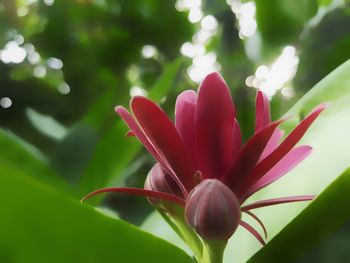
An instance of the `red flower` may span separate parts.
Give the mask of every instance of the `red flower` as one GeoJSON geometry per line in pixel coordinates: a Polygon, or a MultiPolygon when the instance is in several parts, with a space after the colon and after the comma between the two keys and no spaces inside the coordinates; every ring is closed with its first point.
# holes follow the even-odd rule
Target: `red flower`
{"type": "Polygon", "coordinates": [[[280,178],[306,158],[313,151],[310,146],[295,146],[313,122],[325,108],[325,104],[318,106],[280,143],[283,133],[278,127],[285,119],[270,122],[270,114],[269,101],[262,92],[258,91],[256,99],[256,114],[255,133],[243,144],[234,106],[228,86],[218,73],[212,73],[205,78],[197,93],[192,90],[186,90],[178,96],[175,109],[175,125],[158,105],[144,97],[134,97],[131,101],[132,116],[124,107],[116,106],[116,111],[132,131],[128,134],[135,135],[157,162],[150,172],[145,185],[145,189],[131,188],[110,188],[98,190],[87,195],[84,199],[96,194],[104,192],[123,192],[135,195],[147,196],[154,205],[161,207],[162,200],[170,201],[186,208],[186,220],[205,240],[208,235],[213,239],[230,238],[238,223],[249,231],[264,245],[264,240],[254,228],[240,219],[240,213],[244,212],[255,218],[267,234],[262,222],[250,211],[257,208],[284,203],[311,200],[315,197],[310,195],[288,197],[265,200],[246,205],[242,205],[251,195],[280,178]],[[228,235],[221,234],[216,237],[212,235],[211,229],[217,227],[209,213],[222,213],[226,209],[234,209],[237,200],[239,212],[229,211],[227,219],[234,218],[239,214],[239,220],[232,220],[232,226],[226,226],[228,235]],[[192,200],[193,192],[197,191],[197,184],[204,199],[196,197],[197,202],[192,200]],[[206,189],[214,193],[213,200],[219,200],[216,205],[207,201],[211,198],[205,193],[206,189]],[[197,209],[196,205],[201,205],[204,209],[197,209]],[[209,184],[210,188],[202,187],[209,184]],[[228,188],[232,195],[227,193],[228,188]],[[219,197],[224,192],[224,197],[219,197]]]}

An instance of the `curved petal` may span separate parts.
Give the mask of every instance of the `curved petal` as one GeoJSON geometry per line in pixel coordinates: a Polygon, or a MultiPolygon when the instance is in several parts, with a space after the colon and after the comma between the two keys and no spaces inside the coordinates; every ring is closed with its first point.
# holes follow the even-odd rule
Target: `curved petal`
{"type": "Polygon", "coordinates": [[[262,221],[260,220],[258,216],[255,215],[255,214],[248,210],[244,211],[243,212],[249,215],[256,220],[259,225],[260,225],[263,230],[265,237],[266,240],[268,237],[266,228],[262,221]]]}
{"type": "Polygon", "coordinates": [[[280,140],[283,136],[284,135],[284,131],[278,128],[274,131],[274,132],[266,146],[263,152],[260,157],[258,162],[259,162],[269,155],[269,154],[277,148],[279,144],[280,140]]]}
{"type": "Polygon", "coordinates": [[[144,146],[151,155],[157,160],[165,166],[163,167],[168,167],[155,148],[149,140],[136,122],[133,117],[125,108],[121,106],[118,106],[114,109],[117,113],[124,121],[130,129],[132,131],[130,131],[125,135],[127,136],[131,136],[131,133],[135,135],[138,139],[144,146]]]}
{"type": "Polygon", "coordinates": [[[166,193],[138,188],[119,187],[121,188],[108,188],[100,189],[90,193],[81,199],[81,203],[82,202],[89,198],[98,194],[105,193],[125,193],[130,195],[147,197],[151,197],[175,203],[183,207],[185,207],[185,200],[174,195],[173,195],[166,193]]]}
{"type": "Polygon", "coordinates": [[[186,90],[177,97],[175,109],[175,125],[181,136],[190,155],[197,165],[196,149],[195,126],[195,112],[197,95],[195,91],[191,90],[186,90]]]}
{"type": "Polygon", "coordinates": [[[235,119],[233,133],[233,149],[232,158],[232,162],[234,162],[238,155],[241,149],[242,143],[242,137],[240,127],[238,122],[237,119],[235,119]]]}
{"type": "Polygon", "coordinates": [[[315,197],[315,195],[304,195],[302,196],[295,196],[279,198],[276,198],[264,200],[252,203],[248,205],[241,207],[241,210],[244,211],[260,208],[268,206],[276,205],[281,204],[294,202],[309,201],[313,200],[315,197]]]}
{"type": "Polygon", "coordinates": [[[271,137],[274,131],[280,123],[285,120],[281,120],[277,121],[270,124],[266,127],[262,129],[249,139],[247,143],[243,147],[239,153],[237,159],[232,165],[230,170],[223,179],[225,184],[229,186],[235,193],[240,200],[241,194],[240,187],[244,182],[246,178],[250,173],[252,171],[258,160],[267,143],[271,137]]]}
{"type": "Polygon", "coordinates": [[[204,178],[218,178],[224,174],[230,167],[232,160],[234,137],[233,139],[234,133],[233,134],[235,115],[235,110],[228,86],[223,79],[218,73],[210,73],[204,80],[199,88],[195,120],[196,124],[197,151],[199,168],[203,174],[204,178]]]}
{"type": "Polygon", "coordinates": [[[186,190],[181,188],[181,184],[180,186],[177,181],[175,181],[171,175],[164,169],[160,163],[155,163],[149,172],[145,182],[144,189],[156,191],[166,193],[177,196],[181,198],[185,197],[186,190]]]}
{"type": "Polygon", "coordinates": [[[266,244],[264,240],[260,234],[250,225],[244,221],[241,220],[240,225],[250,232],[262,245],[265,245],[266,244]]]}
{"type": "Polygon", "coordinates": [[[178,178],[189,192],[194,187],[194,181],[193,177],[196,170],[193,161],[190,157],[181,137],[174,125],[161,108],[153,102],[145,97],[135,96],[131,102],[131,107],[134,114],[144,132],[160,154],[166,161],[178,178]]]}
{"type": "Polygon", "coordinates": [[[247,179],[246,186],[245,184],[245,189],[241,190],[245,191],[258,181],[261,178],[281,160],[298,142],[302,137],[311,125],[320,114],[327,106],[329,104],[322,104],[318,106],[303,120],[300,123],[287,137],[273,152],[259,163],[254,169],[247,179]]]}
{"type": "Polygon", "coordinates": [[[255,119],[256,117],[255,124],[255,132],[256,132],[268,125],[271,121],[270,114],[270,106],[268,98],[266,97],[262,91],[258,91],[257,93],[256,100],[256,114],[255,119]]]}
{"type": "Polygon", "coordinates": [[[247,198],[256,192],[277,180],[294,168],[308,156],[312,153],[312,147],[308,146],[301,146],[293,149],[279,162],[268,172],[255,184],[247,191],[246,198],[247,198]]]}

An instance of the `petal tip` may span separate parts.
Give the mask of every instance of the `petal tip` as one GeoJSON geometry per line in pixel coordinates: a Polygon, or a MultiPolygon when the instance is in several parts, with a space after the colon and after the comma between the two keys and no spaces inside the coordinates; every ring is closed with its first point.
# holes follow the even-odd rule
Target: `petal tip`
{"type": "Polygon", "coordinates": [[[133,96],[130,101],[130,107],[133,111],[134,109],[134,108],[139,106],[147,104],[150,105],[148,104],[153,104],[158,106],[157,104],[148,98],[144,96],[142,96],[136,95],[138,96],[133,96]]]}
{"type": "Polygon", "coordinates": [[[203,80],[203,83],[209,81],[216,81],[225,82],[224,78],[222,76],[219,72],[212,72],[207,75],[206,76],[203,80]]]}
{"type": "Polygon", "coordinates": [[[120,112],[125,110],[126,109],[122,106],[118,105],[119,106],[115,106],[114,111],[115,109],[115,112],[119,114],[120,112]]]}
{"type": "Polygon", "coordinates": [[[317,105],[316,110],[318,110],[322,111],[330,107],[332,103],[330,102],[323,102],[325,103],[321,103],[318,107],[317,105]]]}

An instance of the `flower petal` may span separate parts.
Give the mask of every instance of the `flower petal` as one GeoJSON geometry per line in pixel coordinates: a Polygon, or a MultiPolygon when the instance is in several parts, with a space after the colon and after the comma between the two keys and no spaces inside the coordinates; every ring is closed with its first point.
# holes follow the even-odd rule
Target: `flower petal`
{"type": "Polygon", "coordinates": [[[233,133],[233,144],[232,163],[236,159],[241,149],[242,143],[242,137],[240,127],[238,122],[237,119],[235,119],[233,133]]]}
{"type": "Polygon", "coordinates": [[[268,125],[271,121],[270,114],[270,107],[268,98],[266,97],[262,91],[258,91],[257,93],[256,102],[256,113],[255,128],[255,132],[256,132],[268,125]]]}
{"type": "Polygon", "coordinates": [[[245,222],[241,220],[240,225],[250,232],[262,245],[265,245],[266,244],[263,238],[262,237],[252,226],[245,222]]]}
{"type": "Polygon", "coordinates": [[[131,131],[128,132],[127,135],[128,136],[130,132],[132,132],[144,146],[151,155],[157,160],[165,167],[167,167],[167,166],[155,148],[145,135],[144,133],[136,122],[133,117],[125,108],[121,106],[116,106],[115,110],[118,114],[124,121],[127,124],[131,131]]]}
{"type": "Polygon", "coordinates": [[[246,178],[251,172],[256,164],[267,143],[271,137],[274,131],[280,123],[285,120],[281,120],[277,121],[270,124],[256,133],[253,137],[251,137],[241,150],[236,160],[232,165],[230,170],[223,179],[226,185],[228,185],[235,193],[240,200],[241,194],[240,187],[244,182],[246,178]]]}
{"type": "Polygon", "coordinates": [[[147,197],[151,197],[175,203],[183,207],[185,207],[185,200],[174,195],[173,195],[166,193],[138,188],[121,187],[119,188],[108,188],[100,189],[90,193],[84,197],[82,198],[81,202],[82,202],[89,198],[98,194],[105,193],[125,193],[130,195],[147,197]]]}
{"type": "Polygon", "coordinates": [[[197,159],[195,131],[195,112],[197,95],[195,91],[191,90],[186,90],[177,97],[175,109],[175,125],[180,134],[189,153],[193,160],[197,163],[197,159]]]}
{"type": "Polygon", "coordinates": [[[262,221],[258,218],[259,217],[255,215],[255,214],[248,210],[244,211],[243,212],[249,215],[256,220],[259,225],[260,225],[263,230],[265,237],[266,240],[268,237],[266,228],[262,221]]]}
{"type": "Polygon", "coordinates": [[[194,181],[193,177],[196,171],[193,161],[190,157],[188,152],[180,135],[174,125],[161,108],[156,104],[147,98],[139,96],[134,96],[131,102],[131,107],[134,114],[143,130],[149,139],[160,154],[164,158],[178,178],[189,192],[194,186],[194,181]]]}
{"type": "Polygon", "coordinates": [[[295,167],[301,162],[308,156],[312,153],[312,147],[308,146],[301,146],[293,149],[283,158],[268,172],[255,184],[247,191],[246,198],[250,196],[261,189],[272,183],[287,173],[295,167]]]}
{"type": "Polygon", "coordinates": [[[283,136],[284,135],[284,131],[278,128],[274,131],[274,132],[266,146],[263,152],[260,157],[258,162],[259,162],[269,155],[270,153],[278,147],[280,140],[283,136]]]}
{"type": "Polygon", "coordinates": [[[158,162],[153,165],[153,166],[149,172],[145,182],[144,189],[156,191],[170,194],[183,198],[185,197],[186,190],[182,189],[182,185],[178,185],[180,184],[175,180],[173,178],[163,167],[159,162],[158,162]]]}
{"type": "Polygon", "coordinates": [[[252,203],[248,205],[241,207],[241,210],[244,211],[260,208],[268,206],[276,205],[281,204],[294,202],[309,201],[314,199],[315,197],[315,195],[304,195],[302,196],[295,196],[279,198],[276,198],[264,200],[252,203]]]}
{"type": "Polygon", "coordinates": [[[300,140],[307,130],[319,115],[327,106],[327,104],[322,104],[318,106],[303,120],[300,123],[287,137],[273,152],[259,163],[254,169],[247,179],[245,187],[246,187],[245,191],[254,184],[261,178],[282,159],[297,143],[300,140]]]}
{"type": "Polygon", "coordinates": [[[204,178],[218,178],[227,172],[231,164],[232,160],[234,137],[233,129],[234,129],[235,110],[228,86],[223,79],[218,73],[210,73],[204,80],[199,88],[195,120],[196,124],[197,152],[198,156],[199,168],[203,174],[204,178]]]}

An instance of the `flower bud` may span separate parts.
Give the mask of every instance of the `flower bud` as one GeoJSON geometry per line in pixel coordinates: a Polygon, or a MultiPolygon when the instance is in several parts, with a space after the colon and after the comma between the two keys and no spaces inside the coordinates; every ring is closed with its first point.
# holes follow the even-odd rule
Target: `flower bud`
{"type": "Polygon", "coordinates": [[[241,215],[239,203],[234,193],[224,184],[220,181],[215,179],[205,179],[192,190],[186,202],[185,215],[187,223],[192,226],[201,237],[206,240],[228,240],[235,231],[239,224],[241,215]]]}
{"type": "MultiPolygon", "coordinates": [[[[144,188],[147,190],[150,190],[162,192],[178,196],[179,197],[183,198],[183,194],[180,188],[170,174],[166,172],[164,168],[158,163],[156,163],[152,168],[149,173],[145,182],[144,188]]],[[[152,204],[156,205],[160,203],[161,201],[156,198],[149,198],[149,200],[152,204]]]]}

